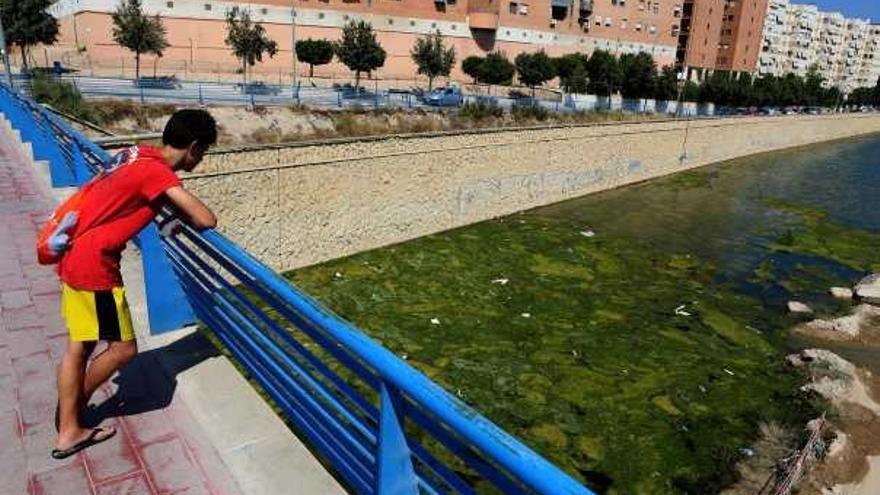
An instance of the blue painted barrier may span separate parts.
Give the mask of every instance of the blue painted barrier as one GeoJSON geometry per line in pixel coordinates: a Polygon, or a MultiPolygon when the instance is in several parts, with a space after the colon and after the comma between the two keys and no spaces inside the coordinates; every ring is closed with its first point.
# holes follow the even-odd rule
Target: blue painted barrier
{"type": "MultiPolygon", "coordinates": [[[[168,259],[183,292],[159,304],[178,306],[187,300],[207,330],[214,334],[248,372],[319,457],[323,459],[350,491],[360,494],[403,495],[475,494],[474,480],[485,480],[490,493],[558,495],[589,495],[593,493],[350,324],[316,302],[236,244],[214,231],[197,232],[187,226],[176,236],[160,240],[153,225],[141,245],[144,253],[157,252],[168,259]]],[[[81,153],[85,166],[100,166],[103,151],[73,129],[54,117],[47,119],[56,141],[70,153],[81,153]]],[[[13,115],[24,98],[0,87],[0,109],[13,115]]],[[[16,116],[16,128],[36,119],[38,106],[16,116]]]]}

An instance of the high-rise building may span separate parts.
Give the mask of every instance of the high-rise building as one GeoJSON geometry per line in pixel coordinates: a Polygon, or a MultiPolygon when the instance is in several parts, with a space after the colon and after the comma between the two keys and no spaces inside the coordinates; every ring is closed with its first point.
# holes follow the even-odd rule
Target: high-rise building
{"type": "Polygon", "coordinates": [[[717,70],[736,72],[754,72],[760,50],[767,0],[684,0],[682,26],[677,52],[677,61],[692,79],[702,79],[705,75],[717,70]]]}
{"type": "Polygon", "coordinates": [[[847,93],[858,87],[873,86],[880,75],[880,26],[861,19],[849,19],[837,12],[822,12],[814,5],[793,4],[786,0],[770,0],[767,11],[757,69],[760,74],[779,76],[791,73],[803,77],[813,70],[825,79],[826,86],[838,88],[847,93]]]}
{"type": "Polygon", "coordinates": [[[717,60],[717,69],[735,72],[754,72],[759,54],[768,0],[725,0],[720,41],[717,60]]]}
{"type": "MultiPolygon", "coordinates": [[[[145,57],[145,69],[151,72],[154,61],[161,73],[193,74],[216,73],[232,74],[239,66],[224,42],[225,34],[224,18],[228,8],[237,7],[249,9],[254,19],[264,24],[268,33],[279,45],[279,53],[255,68],[264,77],[284,79],[290,76],[293,57],[291,50],[293,39],[320,38],[336,40],[346,22],[362,19],[371,23],[388,55],[385,66],[377,72],[379,77],[412,79],[417,73],[409,53],[417,37],[439,30],[447,44],[455,48],[458,62],[471,55],[482,55],[495,50],[503,51],[511,58],[522,52],[542,50],[553,56],[574,52],[589,53],[597,49],[606,49],[618,54],[644,52],[652,54],[661,66],[674,63],[682,8],[680,0],[261,0],[254,1],[179,0],[143,0],[146,13],[160,15],[168,31],[169,47],[160,59],[145,57]],[[290,24],[295,10],[295,30],[290,24]]],[[[60,0],[49,10],[60,20],[61,32],[57,47],[47,47],[46,58],[61,60],[69,64],[97,68],[98,72],[121,73],[120,66],[131,68],[133,56],[113,42],[111,14],[120,0],[60,0]]],[[[316,68],[316,75],[327,77],[348,77],[350,73],[344,66],[335,63],[316,68]]],[[[456,66],[452,77],[465,77],[456,66]]]]}

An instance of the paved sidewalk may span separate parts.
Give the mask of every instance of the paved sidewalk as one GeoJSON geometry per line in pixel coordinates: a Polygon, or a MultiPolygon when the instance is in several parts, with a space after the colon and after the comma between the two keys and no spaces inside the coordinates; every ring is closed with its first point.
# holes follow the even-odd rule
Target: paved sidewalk
{"type": "MultiPolygon", "coordinates": [[[[240,493],[220,459],[186,409],[174,397],[175,380],[161,371],[155,351],[144,352],[113,381],[98,392],[91,402],[97,405],[90,421],[114,425],[118,432],[114,438],[63,461],[52,460],[49,454],[55,439],[52,416],[56,399],[55,368],[66,344],[66,331],[59,314],[59,285],[53,269],[36,265],[34,246],[38,227],[51,209],[49,193],[42,185],[32,163],[21,155],[21,149],[8,134],[0,130],[0,495],[86,495],[139,495],[144,494],[229,495],[240,493]]],[[[187,341],[175,345],[186,351],[187,341]]],[[[202,348],[199,343],[190,342],[194,348],[202,348]]]]}

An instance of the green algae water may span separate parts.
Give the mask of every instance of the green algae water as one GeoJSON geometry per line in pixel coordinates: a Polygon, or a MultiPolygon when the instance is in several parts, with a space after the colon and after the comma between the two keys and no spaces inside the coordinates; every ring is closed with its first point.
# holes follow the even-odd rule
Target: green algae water
{"type": "Polygon", "coordinates": [[[803,379],[784,365],[787,329],[795,322],[784,310],[789,299],[802,300],[824,314],[848,309],[825,295],[829,286],[848,286],[868,272],[880,270],[880,137],[867,137],[746,158],[537,209],[341,259],[287,274],[292,281],[600,494],[713,494],[736,481],[733,465],[747,453],[762,422],[775,421],[797,429],[818,412],[819,403],[797,391],[803,379]]]}

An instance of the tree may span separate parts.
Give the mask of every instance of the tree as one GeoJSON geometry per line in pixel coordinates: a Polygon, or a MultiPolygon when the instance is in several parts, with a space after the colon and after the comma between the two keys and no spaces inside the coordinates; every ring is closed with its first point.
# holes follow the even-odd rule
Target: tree
{"type": "Polygon", "coordinates": [[[168,47],[166,36],[166,31],[159,16],[150,17],[144,14],[140,0],[123,0],[117,7],[112,15],[113,27],[112,34],[115,42],[135,53],[136,79],[139,79],[140,59],[141,54],[152,53],[161,58],[164,49],[168,47]]]}
{"type": "Polygon", "coordinates": [[[249,66],[254,66],[258,61],[262,62],[264,52],[273,58],[277,51],[277,43],[268,36],[262,24],[252,21],[249,11],[234,7],[226,14],[227,37],[224,42],[233,49],[233,54],[241,61],[244,83],[247,84],[248,79],[247,75],[249,66]]]}
{"type": "Polygon", "coordinates": [[[6,37],[7,48],[13,44],[19,47],[21,52],[23,69],[28,72],[27,54],[29,47],[40,44],[52,45],[56,41],[58,33],[58,24],[56,19],[46,11],[54,1],[50,0],[0,0],[0,13],[6,37]]]}
{"type": "Polygon", "coordinates": [[[588,75],[586,69],[587,60],[582,54],[576,53],[564,55],[558,58],[554,59],[557,74],[560,79],[560,83],[564,91],[571,93],[586,93],[587,89],[588,75]]]}
{"type": "Polygon", "coordinates": [[[295,47],[298,60],[310,65],[310,71],[309,78],[313,77],[314,66],[327,64],[332,61],[334,54],[334,47],[331,41],[321,39],[317,40],[310,39],[297,41],[295,47]]]}
{"type": "Polygon", "coordinates": [[[370,72],[384,65],[386,57],[386,52],[378,42],[370,24],[364,21],[352,21],[343,27],[342,37],[335,45],[336,54],[342,63],[355,73],[355,87],[359,88],[361,72],[370,72]]]}
{"type": "Polygon", "coordinates": [[[880,106],[880,77],[878,77],[878,80],[874,88],[873,104],[876,106],[880,106]]]}
{"type": "Polygon", "coordinates": [[[485,59],[478,56],[469,56],[462,61],[462,71],[466,74],[471,77],[474,83],[481,82],[482,80],[482,73],[485,59]]]}
{"type": "Polygon", "coordinates": [[[625,98],[640,99],[650,98],[653,94],[654,84],[657,74],[657,70],[656,63],[651,55],[645,52],[641,52],[637,54],[625,54],[620,57],[619,64],[622,77],[621,93],[625,98]]]}
{"type": "Polygon", "coordinates": [[[678,93],[678,75],[674,66],[664,66],[655,82],[653,90],[653,98],[656,100],[667,101],[676,100],[678,93]]]}
{"type": "Polygon", "coordinates": [[[449,76],[451,69],[454,65],[456,57],[454,47],[444,47],[442,35],[438,29],[435,33],[426,35],[426,36],[418,39],[411,51],[411,56],[418,68],[418,73],[428,77],[429,84],[428,89],[431,90],[433,86],[433,79],[439,76],[449,76]]]}
{"type": "Polygon", "coordinates": [[[596,50],[592,54],[587,64],[587,70],[589,77],[588,91],[593,94],[599,94],[611,96],[620,85],[622,76],[618,62],[614,55],[607,51],[603,50],[596,50]]]}
{"type": "Polygon", "coordinates": [[[700,92],[700,86],[691,80],[687,80],[683,86],[681,99],[685,102],[696,102],[699,100],[700,92]]]}
{"type": "Polygon", "coordinates": [[[535,87],[543,84],[557,76],[556,66],[551,58],[542,50],[535,53],[520,53],[515,59],[515,65],[519,80],[523,84],[531,88],[533,98],[535,93],[535,87]]]}
{"type": "Polygon", "coordinates": [[[507,58],[502,52],[492,52],[486,56],[482,63],[481,78],[481,82],[488,84],[494,84],[509,85],[513,78],[516,68],[507,58]]]}

